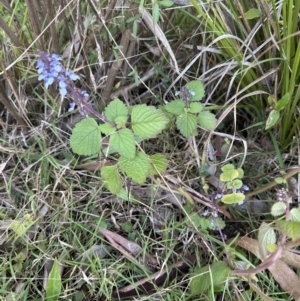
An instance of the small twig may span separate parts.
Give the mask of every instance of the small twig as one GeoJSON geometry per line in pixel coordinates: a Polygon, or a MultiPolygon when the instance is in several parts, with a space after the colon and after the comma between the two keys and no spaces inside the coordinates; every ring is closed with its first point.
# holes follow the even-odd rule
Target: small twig
{"type": "Polygon", "coordinates": [[[108,103],[109,102],[114,83],[117,73],[122,66],[123,62],[126,57],[126,53],[128,48],[131,37],[131,30],[126,28],[125,32],[123,32],[120,44],[121,48],[122,49],[118,50],[118,54],[119,58],[116,59],[112,65],[108,73],[106,85],[103,92],[103,97],[106,103],[108,103]]]}
{"type": "MultiPolygon", "coordinates": [[[[259,188],[249,192],[245,194],[246,198],[248,197],[248,198],[252,196],[263,192],[270,189],[271,188],[277,185],[279,185],[278,184],[275,179],[267,184],[259,188]]],[[[300,173],[300,168],[299,166],[295,166],[297,167],[294,167],[285,174],[280,176],[284,179],[288,179],[295,175],[295,174],[300,173]]]]}
{"type": "MultiPolygon", "coordinates": [[[[35,9],[34,2],[33,0],[26,0],[27,8],[28,8],[28,12],[34,33],[34,34],[36,37],[40,36],[41,32],[40,30],[41,26],[41,24],[39,24],[39,18],[38,13],[35,9]]],[[[41,39],[38,39],[37,44],[38,42],[39,48],[39,49],[43,50],[45,49],[45,45],[41,39]]]]}
{"type": "Polygon", "coordinates": [[[269,256],[268,258],[255,268],[251,269],[243,270],[234,270],[230,273],[237,275],[244,275],[255,274],[263,271],[266,269],[267,269],[279,259],[284,249],[284,244],[286,240],[286,236],[284,233],[281,237],[279,244],[276,251],[269,256]]]}
{"type": "Polygon", "coordinates": [[[21,43],[15,34],[6,23],[2,18],[0,15],[0,27],[8,36],[14,45],[18,48],[22,48],[22,44],[21,43]]]}
{"type": "Polygon", "coordinates": [[[59,45],[57,33],[56,27],[54,22],[50,22],[56,18],[58,18],[58,16],[55,16],[53,12],[54,5],[53,1],[48,0],[47,2],[46,0],[48,22],[50,25],[50,29],[52,45],[53,52],[58,53],[59,53],[60,49],[59,50],[59,45]]]}

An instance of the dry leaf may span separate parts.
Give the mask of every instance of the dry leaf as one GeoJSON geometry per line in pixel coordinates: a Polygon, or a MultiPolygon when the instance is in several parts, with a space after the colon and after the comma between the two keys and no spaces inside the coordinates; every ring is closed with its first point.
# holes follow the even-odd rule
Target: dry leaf
{"type": "MultiPolygon", "coordinates": [[[[300,279],[297,275],[286,263],[280,259],[267,268],[271,273],[282,289],[293,296],[297,300],[300,296],[300,279]]],[[[259,255],[259,248],[258,241],[247,237],[243,237],[237,240],[237,245],[249,251],[254,254],[257,258],[261,259],[259,255]]],[[[284,251],[285,256],[282,258],[286,258],[290,256],[286,256],[287,251],[284,251]]]]}

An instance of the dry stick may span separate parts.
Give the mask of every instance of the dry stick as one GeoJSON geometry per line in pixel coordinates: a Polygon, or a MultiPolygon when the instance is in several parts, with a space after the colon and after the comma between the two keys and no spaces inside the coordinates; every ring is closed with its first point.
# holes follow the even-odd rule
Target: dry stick
{"type": "MultiPolygon", "coordinates": [[[[133,55],[136,44],[136,39],[131,39],[126,55],[127,56],[127,60],[125,64],[123,64],[122,70],[122,74],[127,75],[130,68],[131,59],[133,55]]],[[[121,82],[121,86],[124,86],[126,82],[127,78],[125,77],[124,77],[121,82]]]]}
{"type": "Polygon", "coordinates": [[[108,8],[103,20],[99,17],[99,14],[95,5],[92,1],[93,0],[88,0],[88,4],[89,3],[97,18],[100,24],[99,25],[98,33],[99,31],[100,33],[104,26],[104,23],[107,22],[110,17],[113,10],[117,2],[117,0],[114,0],[110,1],[108,8]]]}
{"type": "Polygon", "coordinates": [[[0,2],[6,10],[7,10],[11,13],[12,13],[12,9],[9,2],[7,1],[9,0],[1,0],[0,2]]]}
{"type": "Polygon", "coordinates": [[[21,109],[23,116],[24,123],[26,119],[27,121],[27,123],[30,124],[30,122],[25,112],[21,103],[21,101],[18,91],[17,93],[17,88],[16,84],[14,80],[12,80],[12,76],[9,74],[11,70],[7,71],[6,70],[5,66],[1,61],[0,63],[0,67],[4,70],[5,78],[8,82],[11,89],[18,103],[20,111],[21,109]]]}
{"type": "Polygon", "coordinates": [[[22,46],[21,42],[20,42],[15,34],[6,23],[2,18],[0,15],[0,27],[8,36],[11,40],[14,45],[18,48],[22,48],[22,46]]]}
{"type": "MultiPolygon", "coordinates": [[[[32,0],[26,0],[27,8],[28,6],[28,11],[33,30],[36,37],[40,36],[41,32],[40,31],[40,24],[38,24],[38,20],[39,20],[37,11],[35,10],[34,1],[32,0]]],[[[38,41],[39,49],[44,50],[45,50],[44,44],[41,39],[38,39],[38,41]]]]}
{"type": "MultiPolygon", "coordinates": [[[[287,238],[287,234],[283,233],[280,238],[279,243],[275,252],[273,253],[265,260],[258,266],[256,268],[245,270],[235,270],[231,272],[234,274],[255,274],[267,269],[278,260],[283,252],[285,247],[285,243],[287,238]]],[[[286,204],[287,206],[286,211],[286,215],[285,220],[289,222],[291,215],[289,205],[286,199],[286,204]]]]}
{"type": "Polygon", "coordinates": [[[237,275],[243,275],[256,274],[267,269],[279,259],[284,249],[284,244],[287,237],[286,234],[283,234],[280,239],[280,241],[275,252],[271,254],[268,258],[255,268],[251,269],[243,270],[235,270],[231,271],[232,274],[237,275]]]}
{"type": "Polygon", "coordinates": [[[130,84],[129,86],[123,87],[119,89],[115,92],[113,93],[114,97],[118,97],[137,87],[142,84],[142,83],[147,81],[147,80],[151,78],[156,74],[156,70],[153,68],[152,68],[146,72],[146,73],[141,79],[138,84],[134,83],[130,84]]]}
{"type": "Polygon", "coordinates": [[[25,129],[27,128],[27,126],[23,118],[17,113],[15,109],[11,104],[7,97],[0,90],[0,101],[5,107],[12,115],[17,121],[19,124],[20,125],[25,129]]]}
{"type": "Polygon", "coordinates": [[[117,74],[119,70],[122,66],[123,62],[124,61],[131,37],[131,30],[126,28],[125,32],[123,32],[120,45],[121,45],[121,49],[118,52],[119,56],[120,56],[112,65],[108,73],[107,82],[103,92],[103,97],[106,103],[108,103],[109,102],[114,83],[117,74]]]}
{"type": "Polygon", "coordinates": [[[46,3],[48,15],[48,21],[50,24],[50,30],[52,42],[52,48],[53,52],[58,53],[59,53],[59,45],[57,33],[56,27],[54,22],[51,23],[51,21],[58,17],[56,15],[55,17],[53,11],[54,5],[53,1],[47,0],[46,3]]]}
{"type": "MultiPolygon", "coordinates": [[[[258,194],[267,190],[277,185],[278,184],[275,179],[269,183],[253,191],[251,191],[245,194],[246,197],[250,197],[254,195],[258,194]]],[[[285,174],[281,176],[284,179],[288,179],[292,177],[294,175],[300,172],[300,167],[298,166],[290,170],[285,174]]]]}

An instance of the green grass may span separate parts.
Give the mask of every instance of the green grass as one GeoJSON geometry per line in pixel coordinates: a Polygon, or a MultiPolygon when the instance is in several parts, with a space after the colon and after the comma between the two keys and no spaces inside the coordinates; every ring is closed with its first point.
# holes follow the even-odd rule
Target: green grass
{"type": "MultiPolygon", "coordinates": [[[[268,270],[255,274],[255,288],[250,277],[230,274],[222,283],[193,295],[190,287],[196,277],[194,270],[223,260],[234,270],[237,263],[242,268],[258,266],[261,262],[251,250],[237,246],[217,231],[207,231],[198,225],[214,194],[221,189],[218,179],[221,167],[228,162],[242,167],[245,173],[244,182],[249,184],[251,191],[269,183],[280,174],[279,169],[294,168],[298,163],[300,52],[299,1],[237,1],[210,1],[206,3],[192,0],[184,7],[179,4],[164,7],[167,2],[137,1],[128,7],[113,6],[114,1],[62,1],[60,6],[54,1],[46,1],[47,5],[39,6],[39,1],[25,0],[4,1],[0,3],[0,124],[1,128],[0,137],[0,300],[46,300],[46,294],[53,292],[47,285],[54,260],[58,260],[61,280],[54,280],[54,287],[61,287],[60,296],[49,300],[111,300],[113,293],[129,285],[132,290],[138,281],[147,280],[155,287],[152,291],[137,292],[127,300],[243,300],[261,300],[263,293],[274,300],[291,300],[296,297],[268,270]],[[76,123],[83,118],[78,112],[68,113],[69,99],[61,99],[54,87],[45,90],[38,80],[35,66],[39,48],[63,55],[63,63],[82,77],[76,84],[90,94],[92,103],[100,110],[116,96],[129,105],[144,103],[157,107],[176,98],[176,93],[190,80],[201,79],[205,86],[206,94],[204,102],[218,118],[218,127],[212,132],[199,131],[198,136],[185,139],[174,127],[170,127],[156,138],[140,144],[147,154],[161,152],[167,156],[169,164],[166,174],[148,179],[145,185],[138,185],[124,178],[122,196],[113,196],[105,189],[99,165],[115,162],[115,156],[84,157],[73,154],[69,144],[70,134],[76,123]],[[289,103],[281,110],[278,122],[270,130],[265,130],[266,120],[276,104],[288,91],[291,96],[289,103]],[[107,229],[142,248],[137,254],[104,236],[98,229],[107,229]],[[141,16],[138,5],[144,6],[151,19],[152,9],[159,4],[158,26],[162,29],[160,36],[141,16]],[[172,265],[178,264],[191,255],[195,255],[195,262],[186,268],[183,274],[171,278],[172,265]],[[158,286],[150,275],[165,271],[166,282],[158,286]],[[247,17],[250,9],[258,9],[259,17],[252,19],[247,17]],[[123,65],[120,58],[128,45],[123,65]],[[209,166],[210,177],[202,171],[209,166]],[[195,204],[191,210],[186,203],[195,204]],[[269,95],[274,103],[267,103],[269,95]],[[157,261],[149,265],[149,258],[157,261]],[[177,74],[174,59],[179,69],[177,74]]],[[[264,222],[272,225],[274,218],[270,214],[270,207],[258,206],[266,199],[268,204],[276,201],[276,186],[246,201],[246,212],[240,210],[240,206],[226,206],[219,202],[220,209],[231,214],[233,221],[218,212],[236,241],[242,236],[257,239],[260,225],[264,222]]],[[[211,270],[206,279],[218,280],[211,270]]],[[[295,186],[290,185],[290,192],[297,193],[295,186]]]]}

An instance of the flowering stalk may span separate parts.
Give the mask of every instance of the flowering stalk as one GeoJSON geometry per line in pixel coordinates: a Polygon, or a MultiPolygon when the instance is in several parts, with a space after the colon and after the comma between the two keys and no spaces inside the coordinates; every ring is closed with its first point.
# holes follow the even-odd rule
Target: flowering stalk
{"type": "Polygon", "coordinates": [[[109,122],[106,117],[95,110],[92,105],[88,103],[89,98],[89,94],[85,91],[80,89],[75,86],[74,82],[81,77],[75,74],[72,70],[66,70],[61,63],[61,57],[56,54],[50,54],[41,50],[40,49],[36,67],[39,75],[38,80],[43,80],[46,89],[54,83],[57,84],[59,90],[59,94],[63,97],[67,96],[73,99],[75,103],[71,103],[70,106],[69,112],[73,110],[76,104],[80,109],[81,113],[86,115],[91,114],[102,120],[104,122],[109,122]]]}

